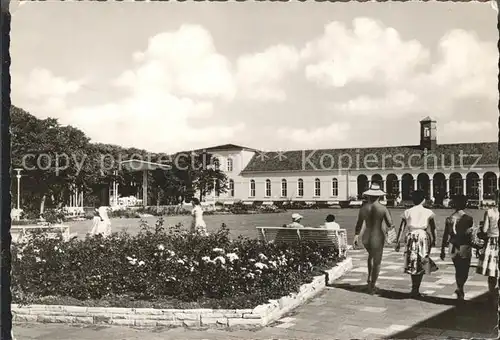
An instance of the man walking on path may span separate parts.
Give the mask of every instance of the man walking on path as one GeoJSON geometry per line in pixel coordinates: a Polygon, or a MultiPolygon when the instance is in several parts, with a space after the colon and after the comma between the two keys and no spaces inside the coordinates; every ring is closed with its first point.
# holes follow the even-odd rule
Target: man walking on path
{"type": "Polygon", "coordinates": [[[356,248],[359,243],[359,235],[362,234],[362,243],[368,253],[368,274],[367,283],[370,294],[377,293],[376,282],[379,275],[386,235],[388,228],[383,228],[383,221],[390,228],[394,228],[391,216],[387,208],[379,202],[380,198],[384,196],[385,192],[381,190],[379,184],[373,183],[367,191],[363,195],[367,197],[367,201],[360,209],[355,229],[355,235],[353,244],[356,248]]]}

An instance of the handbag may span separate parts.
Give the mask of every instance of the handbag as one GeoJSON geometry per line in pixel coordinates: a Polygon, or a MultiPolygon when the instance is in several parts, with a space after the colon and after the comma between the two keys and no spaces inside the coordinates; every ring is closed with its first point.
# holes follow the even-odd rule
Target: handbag
{"type": "Polygon", "coordinates": [[[387,232],[387,242],[388,244],[392,244],[396,243],[397,239],[396,227],[395,229],[395,227],[390,229],[387,232]]]}
{"type": "Polygon", "coordinates": [[[422,259],[422,264],[426,273],[429,274],[438,270],[438,267],[434,261],[429,257],[426,257],[422,259]]]}
{"type": "Polygon", "coordinates": [[[475,226],[469,230],[469,241],[471,246],[476,249],[481,249],[484,247],[485,241],[485,233],[483,233],[479,227],[480,226],[475,226]]]}

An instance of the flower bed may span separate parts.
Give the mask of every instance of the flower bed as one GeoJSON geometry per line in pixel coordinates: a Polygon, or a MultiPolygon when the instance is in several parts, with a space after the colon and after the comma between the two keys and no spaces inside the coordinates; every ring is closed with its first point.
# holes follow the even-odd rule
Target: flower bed
{"type": "Polygon", "coordinates": [[[51,239],[39,234],[22,244],[14,245],[12,251],[12,280],[13,302],[20,305],[33,304],[46,304],[100,307],[149,308],[177,308],[248,309],[299,291],[303,284],[312,282],[314,277],[321,274],[325,269],[334,267],[339,260],[338,250],[330,247],[320,247],[313,243],[279,244],[266,244],[257,240],[241,238],[230,240],[228,230],[224,225],[218,232],[206,237],[183,232],[179,226],[165,230],[161,218],[153,229],[143,223],[143,229],[136,237],[125,233],[114,234],[111,238],[91,237],[82,240],[74,239],[64,243],[61,239],[51,239]]]}
{"type": "Polygon", "coordinates": [[[15,322],[35,322],[120,325],[144,327],[174,327],[178,326],[193,327],[222,327],[253,328],[266,325],[277,320],[315,295],[323,289],[327,283],[331,283],[353,267],[351,259],[346,259],[331,269],[326,271],[324,275],[317,276],[309,283],[301,286],[298,293],[293,293],[260,305],[252,309],[209,309],[205,308],[191,309],[130,308],[89,307],[66,305],[34,305],[27,307],[14,304],[12,308],[15,322]]]}

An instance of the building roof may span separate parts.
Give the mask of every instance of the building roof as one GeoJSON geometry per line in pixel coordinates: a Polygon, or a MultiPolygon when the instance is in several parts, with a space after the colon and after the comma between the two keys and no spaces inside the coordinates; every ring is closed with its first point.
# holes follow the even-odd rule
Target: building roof
{"type": "Polygon", "coordinates": [[[221,145],[200,149],[194,151],[196,152],[200,152],[205,151],[209,152],[224,151],[252,151],[257,152],[258,150],[250,148],[243,146],[232,144],[223,144],[225,145],[221,145]]]}
{"type": "Polygon", "coordinates": [[[411,167],[430,170],[446,168],[454,168],[460,171],[462,164],[464,171],[472,166],[477,168],[481,165],[496,165],[498,161],[498,143],[494,142],[479,143],[444,144],[438,145],[431,151],[425,151],[419,146],[406,146],[336,149],[275,152],[257,152],[252,158],[241,174],[246,174],[264,172],[313,171],[340,169],[363,170],[386,169],[399,169],[411,167]]]}
{"type": "Polygon", "coordinates": [[[433,119],[429,116],[427,116],[420,121],[421,122],[435,122],[437,121],[433,119]]]}

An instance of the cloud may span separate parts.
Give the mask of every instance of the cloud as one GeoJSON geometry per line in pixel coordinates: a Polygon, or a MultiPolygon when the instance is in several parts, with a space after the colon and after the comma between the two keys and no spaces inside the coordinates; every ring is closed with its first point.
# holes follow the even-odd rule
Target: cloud
{"type": "Polygon", "coordinates": [[[267,48],[265,51],[259,53],[243,55],[237,60],[237,71],[236,78],[242,95],[253,100],[272,101],[284,101],[286,98],[286,94],[282,87],[282,81],[284,77],[292,71],[296,70],[300,59],[299,52],[296,48],[284,45],[278,45],[267,48]]]}
{"type": "Polygon", "coordinates": [[[69,81],[64,78],[55,76],[48,70],[41,68],[36,68],[29,73],[28,77],[20,79],[22,86],[18,86],[28,98],[37,99],[44,98],[48,96],[53,97],[64,97],[70,94],[76,93],[80,88],[81,83],[76,81],[69,81]]]}
{"type": "Polygon", "coordinates": [[[201,117],[213,114],[213,106],[207,102],[198,102],[191,99],[177,97],[167,93],[160,96],[156,93],[135,95],[116,104],[112,103],[100,106],[79,108],[72,111],[73,120],[75,124],[83,129],[92,139],[107,143],[119,143],[125,146],[132,146],[144,148],[156,152],[165,152],[178,151],[188,147],[194,148],[203,145],[230,140],[244,127],[242,124],[234,126],[223,126],[211,125],[196,128],[191,125],[188,118],[193,117],[201,117]]]}
{"type": "Polygon", "coordinates": [[[27,98],[39,99],[38,106],[25,107],[40,117],[40,112],[47,112],[53,117],[60,117],[62,122],[79,127],[94,141],[138,147],[158,152],[169,152],[198,147],[209,144],[227,143],[244,128],[244,124],[228,125],[213,123],[206,118],[213,118],[216,113],[215,108],[217,101],[229,101],[237,92],[229,61],[217,52],[210,34],[200,26],[185,25],[176,31],[160,33],[151,38],[145,51],[137,51],[132,56],[135,61],[134,67],[124,71],[107,85],[125,89],[128,93],[120,99],[97,105],[69,106],[66,100],[68,96],[79,90],[79,83],[55,77],[48,70],[34,70],[27,81],[28,86],[15,86],[23,90],[22,96],[25,103],[27,98]]]}
{"type": "Polygon", "coordinates": [[[133,70],[127,70],[116,80],[115,84],[131,88],[134,91],[140,90],[148,91],[160,88],[174,94],[179,95],[230,99],[234,96],[236,89],[229,61],[216,51],[212,38],[209,32],[199,25],[182,25],[179,30],[172,32],[164,32],[156,35],[149,39],[149,43],[146,51],[135,52],[132,57],[140,65],[133,70]]]}
{"type": "Polygon", "coordinates": [[[12,77],[12,94],[14,103],[20,101],[24,104],[24,108],[36,112],[36,115],[42,118],[52,117],[57,118],[64,118],[65,114],[67,100],[70,96],[78,93],[87,80],[83,79],[79,80],[69,80],[63,77],[56,76],[49,70],[42,68],[35,68],[28,75],[17,74],[12,77]]]}
{"type": "Polygon", "coordinates": [[[210,33],[200,26],[194,25],[183,25],[177,31],[160,33],[151,38],[145,51],[137,51],[132,55],[137,64],[135,68],[125,71],[113,81],[113,85],[127,88],[131,93],[126,99],[100,106],[77,108],[72,113],[79,126],[83,127],[93,139],[110,143],[125,139],[127,146],[139,146],[154,151],[167,152],[230,140],[243,128],[243,124],[229,126],[206,123],[200,127],[193,127],[193,120],[211,117],[215,114],[214,106],[215,100],[230,100],[237,93],[229,61],[217,52],[210,33]]]}
{"type": "Polygon", "coordinates": [[[333,123],[328,126],[310,129],[296,128],[287,128],[287,127],[278,129],[277,134],[279,138],[301,145],[307,144],[316,146],[330,142],[342,141],[347,138],[351,127],[349,123],[333,123]]]}
{"type": "Polygon", "coordinates": [[[378,97],[361,94],[353,98],[331,104],[329,108],[336,113],[358,116],[373,114],[380,118],[402,117],[420,112],[424,116],[429,114],[437,118],[446,118],[456,113],[455,106],[458,100],[472,98],[486,100],[495,105],[498,100],[498,51],[495,43],[482,41],[472,32],[456,29],[450,31],[440,39],[437,53],[431,56],[417,41],[403,42],[393,29],[380,27],[376,22],[366,19],[355,19],[354,30],[350,31],[338,23],[329,24],[322,38],[308,44],[303,53],[307,58],[321,58],[317,63],[306,66],[306,78],[322,86],[341,87],[353,82],[362,82],[383,88],[386,94],[378,97]]]}
{"type": "Polygon", "coordinates": [[[442,90],[446,89],[450,96],[457,98],[472,96],[476,96],[485,97],[497,101],[498,95],[498,51],[495,43],[480,41],[474,33],[456,29],[449,32],[440,40],[439,46],[441,58],[439,62],[434,65],[429,75],[424,75],[422,80],[417,78],[417,82],[422,82],[421,86],[432,85],[436,88],[442,90]]]}
{"type": "Polygon", "coordinates": [[[466,133],[468,134],[482,132],[493,129],[494,127],[492,123],[488,121],[454,121],[447,122],[443,127],[443,135],[454,135],[462,133],[466,133]]]}
{"type": "MultiPolygon", "coordinates": [[[[481,107],[496,107],[497,94],[498,53],[494,42],[481,41],[474,33],[461,30],[451,30],[441,38],[437,46],[424,46],[419,41],[405,39],[394,29],[369,18],[357,18],[349,25],[332,21],[314,38],[302,45],[291,46],[279,42],[259,52],[242,54],[231,61],[218,51],[210,33],[200,25],[184,25],[176,30],[160,33],[151,37],[145,50],[136,50],[130,57],[131,66],[118,73],[114,79],[101,79],[100,88],[112,98],[96,106],[84,101],[94,99],[84,91],[90,80],[68,79],[45,69],[37,68],[27,74],[13,76],[13,102],[40,117],[57,117],[65,124],[73,124],[85,131],[93,140],[166,152],[240,141],[253,145],[255,135],[269,133],[265,143],[270,149],[277,145],[299,147],[306,144],[312,147],[341,145],[354,135],[361,141],[360,131],[368,126],[364,117],[375,116],[378,120],[430,115],[443,123],[456,113],[456,103],[481,101],[481,107]],[[292,94],[286,91],[293,80],[293,88],[306,94],[304,98],[315,101],[306,117],[312,123],[317,116],[331,115],[335,122],[325,127],[318,123],[308,127],[284,126],[284,115],[273,115],[278,108],[288,115],[303,115],[304,107],[286,102],[292,94]],[[253,122],[244,116],[234,117],[247,113],[243,99],[262,102],[274,102],[272,106],[261,105],[269,130],[245,130],[245,121],[253,122]],[[359,91],[353,95],[348,92],[362,82],[365,89],[375,88],[383,95],[373,96],[359,91]],[[287,81],[294,72],[304,76],[287,81]],[[328,99],[322,99],[322,93],[333,93],[328,99]],[[78,97],[79,102],[76,106],[72,97],[78,97]],[[227,123],[229,118],[240,123],[227,123]]],[[[472,135],[484,130],[493,131],[484,121],[472,122],[454,121],[443,127],[446,135],[451,136],[456,131],[472,135]]]]}
{"type": "Polygon", "coordinates": [[[337,113],[341,113],[350,116],[372,116],[376,117],[393,115],[397,117],[402,112],[412,109],[416,109],[415,105],[417,101],[416,96],[412,93],[402,90],[394,90],[387,94],[386,97],[380,98],[374,98],[367,96],[360,96],[343,103],[335,103],[329,106],[331,109],[337,113]]]}
{"type": "Polygon", "coordinates": [[[349,29],[343,23],[332,22],[325,26],[324,33],[319,37],[306,44],[305,48],[301,52],[303,60],[307,62],[305,73],[307,79],[322,86],[342,87],[351,82],[366,82],[370,81],[381,82],[392,82],[407,78],[414,73],[417,66],[428,60],[429,52],[417,40],[403,41],[397,31],[393,28],[384,26],[380,23],[372,19],[360,17],[353,20],[353,28],[349,29]]]}

